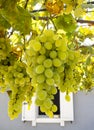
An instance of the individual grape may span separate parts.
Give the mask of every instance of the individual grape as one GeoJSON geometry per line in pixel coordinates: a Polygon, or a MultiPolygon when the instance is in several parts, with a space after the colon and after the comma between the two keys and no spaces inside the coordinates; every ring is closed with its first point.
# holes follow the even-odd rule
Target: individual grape
{"type": "Polygon", "coordinates": [[[62,43],[63,45],[63,40],[62,39],[58,39],[55,43],[56,48],[57,47],[61,47],[62,43]]]}
{"type": "Polygon", "coordinates": [[[48,68],[49,69],[45,69],[45,76],[48,78],[52,78],[53,77],[53,73],[52,69],[48,68]]]}
{"type": "Polygon", "coordinates": [[[53,65],[56,67],[60,67],[62,63],[60,59],[56,58],[54,59],[53,60],[53,65]]]}
{"type": "Polygon", "coordinates": [[[37,76],[37,83],[43,83],[45,80],[45,76],[42,74],[41,74],[37,76]]]}
{"type": "Polygon", "coordinates": [[[39,100],[45,100],[47,96],[47,92],[44,90],[39,91],[37,92],[37,96],[39,100]]]}
{"type": "Polygon", "coordinates": [[[38,65],[37,67],[36,65],[35,71],[38,75],[39,74],[43,73],[45,69],[43,65],[38,65]]]}
{"type": "Polygon", "coordinates": [[[60,73],[64,72],[64,66],[63,65],[57,68],[57,72],[60,73]]]}
{"type": "Polygon", "coordinates": [[[39,41],[35,40],[31,41],[32,46],[35,52],[36,50],[36,52],[39,51],[40,51],[41,47],[41,43],[39,41]]]}
{"type": "Polygon", "coordinates": [[[51,92],[53,95],[57,93],[57,88],[53,86],[51,89],[51,92]]]}
{"type": "Polygon", "coordinates": [[[50,42],[46,42],[44,45],[44,46],[47,50],[51,50],[52,48],[52,44],[50,42]]]}
{"type": "Polygon", "coordinates": [[[64,52],[66,52],[68,48],[67,49],[67,45],[68,44],[64,43],[57,49],[64,52]]]}
{"type": "Polygon", "coordinates": [[[49,91],[51,90],[51,86],[47,84],[45,84],[45,88],[48,92],[49,91]]]}
{"type": "Polygon", "coordinates": [[[43,101],[37,98],[36,97],[35,103],[37,106],[41,106],[43,103],[43,101]]]}
{"type": "Polygon", "coordinates": [[[46,58],[46,56],[44,55],[39,55],[37,58],[37,62],[38,64],[42,64],[46,58]]]}
{"type": "Polygon", "coordinates": [[[57,106],[56,105],[52,105],[52,111],[55,112],[58,110],[57,106]]]}
{"type": "Polygon", "coordinates": [[[50,68],[52,65],[52,60],[50,59],[46,59],[46,61],[45,59],[43,63],[45,68],[50,68]]]}
{"type": "Polygon", "coordinates": [[[57,53],[57,52],[53,50],[53,51],[50,52],[50,58],[54,59],[55,57],[56,59],[57,53]]]}
{"type": "Polygon", "coordinates": [[[70,102],[69,101],[71,100],[70,95],[66,94],[65,97],[66,101],[70,102]]]}
{"type": "Polygon", "coordinates": [[[54,84],[54,79],[50,78],[47,78],[46,81],[47,84],[53,86],[54,84]]]}
{"type": "Polygon", "coordinates": [[[42,46],[40,52],[40,54],[44,55],[46,52],[46,50],[44,46],[42,46]]]}
{"type": "Polygon", "coordinates": [[[40,106],[40,111],[42,112],[46,112],[47,110],[44,106],[40,106]]]}
{"type": "Polygon", "coordinates": [[[54,80],[56,84],[59,83],[60,83],[60,75],[57,73],[55,73],[54,76],[54,80]]]}
{"type": "Polygon", "coordinates": [[[45,105],[45,108],[50,109],[51,108],[53,103],[50,98],[46,98],[43,104],[44,107],[45,105]]]}
{"type": "Polygon", "coordinates": [[[74,51],[72,51],[70,50],[68,56],[69,54],[68,58],[71,60],[74,60],[74,51]]]}
{"type": "Polygon", "coordinates": [[[58,52],[58,56],[61,60],[65,61],[67,58],[67,54],[65,52],[59,51],[58,52]]]}
{"type": "Polygon", "coordinates": [[[55,117],[54,116],[53,112],[49,110],[46,112],[46,115],[50,117],[51,118],[55,117]]]}
{"type": "MultiPolygon", "coordinates": [[[[46,30],[45,29],[44,34],[47,38],[52,38],[54,35],[54,31],[50,29],[51,30],[46,30]]],[[[50,39],[46,39],[48,40],[50,39]]]]}
{"type": "Polygon", "coordinates": [[[47,40],[48,42],[48,39],[43,33],[39,38],[40,42],[45,43],[47,40]]]}

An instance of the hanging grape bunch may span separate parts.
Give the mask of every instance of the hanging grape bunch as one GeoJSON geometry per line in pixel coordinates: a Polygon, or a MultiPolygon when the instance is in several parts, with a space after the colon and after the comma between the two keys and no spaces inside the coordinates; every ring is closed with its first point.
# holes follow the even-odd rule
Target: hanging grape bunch
{"type": "Polygon", "coordinates": [[[67,45],[67,40],[66,36],[61,37],[63,36],[54,33],[54,31],[50,30],[45,30],[43,34],[39,36],[38,36],[30,41],[28,46],[26,50],[26,54],[25,57],[27,65],[27,72],[30,76],[32,79],[32,87],[33,85],[36,89],[36,102],[35,100],[36,105],[40,106],[40,110],[43,112],[45,112],[48,116],[53,117],[53,112],[55,112],[57,111],[57,107],[53,102],[54,96],[57,92],[57,89],[59,89],[63,92],[66,92],[66,97],[65,97],[68,101],[70,100],[69,93],[69,89],[70,87],[71,91],[75,91],[75,88],[73,87],[76,83],[76,81],[73,76],[73,70],[75,67],[76,63],[77,63],[80,56],[78,52],[70,50],[69,49],[67,45]],[[75,57],[77,59],[74,61],[75,57]],[[72,83],[69,82],[73,81],[72,82],[72,83]]]}
{"type": "Polygon", "coordinates": [[[31,105],[32,100],[31,102],[32,99],[31,99],[33,95],[34,91],[34,89],[31,84],[31,80],[29,76],[27,75],[25,67],[25,64],[20,61],[16,61],[14,65],[8,67],[7,74],[5,76],[5,83],[7,87],[8,85],[8,89],[9,89],[11,93],[10,94],[10,100],[8,104],[8,115],[9,115],[11,119],[17,118],[20,113],[21,113],[22,109],[22,105],[23,101],[27,101],[29,105],[30,103],[31,105]]]}

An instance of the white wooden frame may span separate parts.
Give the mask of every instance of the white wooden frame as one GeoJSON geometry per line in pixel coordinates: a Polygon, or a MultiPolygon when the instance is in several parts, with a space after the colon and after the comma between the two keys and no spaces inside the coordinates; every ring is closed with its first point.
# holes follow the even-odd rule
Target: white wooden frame
{"type": "Polygon", "coordinates": [[[33,101],[31,107],[30,105],[30,110],[28,110],[28,106],[26,102],[26,104],[24,103],[23,102],[22,111],[22,121],[32,121],[32,126],[36,126],[37,123],[60,123],[61,126],[64,126],[64,122],[67,121],[73,121],[74,119],[73,104],[73,95],[74,94],[70,93],[71,99],[70,103],[69,101],[68,103],[65,99],[65,93],[61,93],[60,91],[60,115],[56,116],[55,114],[54,118],[50,118],[46,116],[39,116],[38,113],[38,107],[34,104],[35,98],[36,97],[33,97],[33,101]]]}

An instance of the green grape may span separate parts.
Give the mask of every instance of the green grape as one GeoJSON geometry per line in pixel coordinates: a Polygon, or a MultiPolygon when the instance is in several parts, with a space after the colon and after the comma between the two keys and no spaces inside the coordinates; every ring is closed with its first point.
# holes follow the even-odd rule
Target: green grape
{"type": "Polygon", "coordinates": [[[65,42],[63,42],[60,47],[57,48],[57,50],[59,50],[63,52],[66,52],[68,48],[67,45],[67,43],[65,42]]]}
{"type": "Polygon", "coordinates": [[[44,46],[47,50],[51,50],[52,48],[52,44],[50,42],[46,42],[44,45],[44,46]]]}
{"type": "Polygon", "coordinates": [[[60,81],[59,85],[58,85],[61,92],[66,92],[67,90],[67,86],[64,85],[64,82],[60,81]]]}
{"type": "Polygon", "coordinates": [[[45,69],[43,65],[38,65],[37,67],[36,65],[35,71],[38,75],[39,74],[43,73],[45,69]]]}
{"type": "Polygon", "coordinates": [[[53,60],[53,65],[56,67],[60,67],[62,63],[60,59],[56,58],[54,59],[53,60]]]}
{"type": "Polygon", "coordinates": [[[49,68],[44,70],[46,71],[44,72],[46,77],[48,78],[52,78],[53,77],[53,73],[52,69],[49,68]]]}
{"type": "Polygon", "coordinates": [[[37,91],[40,90],[44,89],[45,88],[44,85],[46,84],[42,83],[38,83],[37,88],[36,87],[37,91]]]}
{"type": "Polygon", "coordinates": [[[61,47],[62,43],[63,45],[63,40],[62,39],[58,39],[55,43],[56,48],[57,47],[61,47]]]}
{"type": "Polygon", "coordinates": [[[44,106],[40,106],[40,111],[42,112],[46,112],[47,110],[44,106]]]}
{"type": "Polygon", "coordinates": [[[44,46],[42,46],[39,53],[43,55],[46,53],[46,50],[44,46]]]}
{"type": "Polygon", "coordinates": [[[32,41],[34,42],[31,41],[33,49],[35,50],[33,51],[37,51],[36,52],[41,50],[41,43],[39,41],[35,40],[32,41]]]}
{"type": "Polygon", "coordinates": [[[53,51],[50,52],[50,58],[54,59],[55,57],[56,59],[57,53],[57,52],[53,50],[53,51]]]}
{"type": "Polygon", "coordinates": [[[48,40],[46,36],[43,34],[39,37],[40,42],[44,43],[48,40]]]}
{"type": "Polygon", "coordinates": [[[38,64],[42,64],[43,62],[46,58],[46,56],[44,55],[39,55],[37,58],[37,62],[38,64]]]}
{"type": "Polygon", "coordinates": [[[36,98],[35,103],[37,106],[41,106],[43,103],[43,101],[38,99],[39,98],[36,98]]]}
{"type": "Polygon", "coordinates": [[[63,65],[57,68],[57,72],[60,73],[64,72],[64,66],[63,65]]]}
{"type": "Polygon", "coordinates": [[[51,89],[51,92],[53,95],[57,93],[57,88],[53,86],[51,89]]]}
{"type": "Polygon", "coordinates": [[[58,52],[58,57],[62,60],[66,60],[67,58],[67,54],[65,52],[59,51],[58,52]]]}
{"type": "Polygon", "coordinates": [[[55,73],[53,79],[54,77],[54,80],[56,84],[59,83],[60,83],[60,75],[57,73],[55,73]]]}
{"type": "Polygon", "coordinates": [[[51,86],[45,83],[45,87],[44,85],[45,90],[47,90],[47,92],[51,90],[51,86]]]}
{"type": "MultiPolygon", "coordinates": [[[[54,31],[50,29],[49,30],[45,30],[44,33],[44,34],[47,38],[52,38],[54,35],[54,31]]],[[[48,40],[50,39],[46,39],[48,40]]]]}
{"type": "Polygon", "coordinates": [[[66,101],[70,102],[69,101],[71,100],[70,95],[66,94],[65,97],[66,101]]]}
{"type": "Polygon", "coordinates": [[[46,98],[43,104],[43,107],[44,105],[46,109],[50,109],[51,108],[53,103],[50,98],[46,98]]]}
{"type": "Polygon", "coordinates": [[[55,112],[58,110],[57,106],[56,105],[52,105],[52,111],[55,112]]]}
{"type": "Polygon", "coordinates": [[[69,50],[71,51],[69,51],[69,56],[67,57],[71,60],[74,60],[75,56],[74,58],[74,51],[69,50]]]}
{"type": "Polygon", "coordinates": [[[50,117],[51,118],[55,117],[54,116],[53,112],[49,110],[46,112],[46,115],[50,117]]]}
{"type": "Polygon", "coordinates": [[[45,59],[43,63],[45,68],[50,68],[52,65],[52,60],[50,59],[46,59],[46,61],[45,59]]]}
{"type": "Polygon", "coordinates": [[[46,81],[47,84],[53,86],[54,84],[54,79],[50,78],[47,78],[46,81]]]}
{"type": "Polygon", "coordinates": [[[37,96],[39,100],[45,100],[47,96],[47,92],[45,90],[41,90],[37,92],[37,96]]]}
{"type": "Polygon", "coordinates": [[[37,83],[43,83],[45,80],[45,76],[42,74],[41,74],[37,76],[37,83]]]}

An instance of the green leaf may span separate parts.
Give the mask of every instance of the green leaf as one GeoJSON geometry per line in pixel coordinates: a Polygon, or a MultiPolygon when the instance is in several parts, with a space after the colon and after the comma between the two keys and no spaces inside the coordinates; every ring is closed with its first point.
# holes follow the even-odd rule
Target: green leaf
{"type": "Polygon", "coordinates": [[[9,23],[0,13],[0,27],[6,28],[10,28],[11,25],[9,23]]]}
{"type": "Polygon", "coordinates": [[[66,33],[70,33],[74,32],[77,26],[76,27],[76,23],[72,15],[70,14],[66,15],[64,14],[58,17],[54,20],[55,26],[59,29],[64,29],[64,31],[68,32],[66,33]]]}
{"type": "Polygon", "coordinates": [[[86,60],[86,65],[90,65],[91,61],[91,56],[88,56],[86,60]]]}

